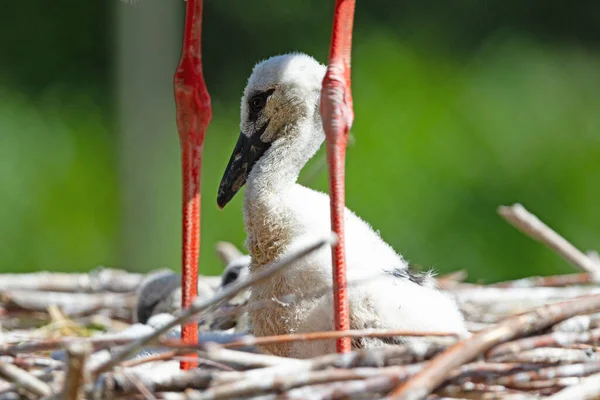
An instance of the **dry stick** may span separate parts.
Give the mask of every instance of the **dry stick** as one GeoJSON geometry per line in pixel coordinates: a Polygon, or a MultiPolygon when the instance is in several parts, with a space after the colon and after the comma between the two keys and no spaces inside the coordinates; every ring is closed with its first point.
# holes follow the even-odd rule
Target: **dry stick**
{"type": "Polygon", "coordinates": [[[528,211],[520,204],[515,204],[511,206],[500,206],[498,212],[502,217],[515,227],[535,240],[540,242],[551,248],[566,260],[583,271],[596,275],[600,273],[600,266],[586,255],[528,211]]]}
{"type": "Polygon", "coordinates": [[[85,274],[62,273],[50,272],[44,272],[21,274],[0,274],[0,292],[11,290],[28,290],[43,291],[66,292],[100,292],[104,291],[119,292],[134,292],[144,278],[144,274],[132,273],[122,270],[104,268],[100,268],[85,274]]]}
{"type": "Polygon", "coordinates": [[[297,387],[334,382],[380,377],[387,377],[389,387],[393,387],[394,384],[413,375],[423,368],[420,363],[407,366],[395,366],[380,368],[331,369],[276,377],[271,379],[258,376],[254,379],[246,379],[232,382],[207,389],[203,392],[195,394],[189,398],[196,400],[213,400],[237,398],[276,391],[283,392],[297,387]]]}
{"type": "Polygon", "coordinates": [[[495,383],[506,386],[509,385],[513,385],[516,383],[528,382],[558,378],[569,377],[579,377],[593,374],[600,373],[600,362],[592,362],[590,363],[585,363],[565,365],[543,368],[532,371],[524,371],[498,378],[495,383]]]}
{"type": "Polygon", "coordinates": [[[488,287],[505,288],[521,288],[544,287],[558,287],[594,283],[594,275],[587,273],[578,273],[576,274],[568,274],[549,276],[537,276],[514,280],[495,283],[487,286],[488,287]]]}
{"type": "MultiPolygon", "coordinates": [[[[317,398],[343,398],[361,393],[386,392],[392,389],[422,368],[425,364],[411,364],[403,368],[416,368],[411,374],[396,375],[394,380],[384,378],[371,378],[361,381],[351,382],[346,386],[339,388],[334,388],[325,396],[317,398]]],[[[451,374],[455,375],[455,379],[477,376],[482,377],[492,376],[496,374],[505,375],[524,367],[522,365],[514,364],[473,363],[462,367],[456,370],[451,374]]],[[[474,388],[469,390],[488,391],[495,387],[500,388],[500,386],[483,386],[479,384],[472,385],[467,383],[474,388]]],[[[455,387],[462,392],[463,390],[460,385],[445,386],[449,388],[455,387]]],[[[456,393],[452,393],[452,398],[456,398],[456,393]]],[[[461,382],[461,385],[467,385],[466,382],[461,382]]],[[[529,365],[529,369],[535,366],[529,365]]]]}
{"type": "Polygon", "coordinates": [[[362,330],[332,331],[312,332],[282,335],[255,337],[250,336],[242,339],[223,344],[222,347],[238,347],[285,343],[300,341],[312,341],[338,339],[344,337],[354,338],[373,337],[377,338],[382,337],[395,337],[399,336],[416,337],[425,337],[429,336],[434,337],[456,337],[456,333],[444,332],[420,332],[403,330],[387,329],[364,329],[362,330]]]}
{"type": "Polygon", "coordinates": [[[600,266],[600,254],[598,251],[594,250],[590,250],[586,252],[586,255],[595,263],[599,266],[600,266]]]}
{"type": "Polygon", "coordinates": [[[437,286],[441,289],[445,289],[461,285],[467,277],[467,272],[462,269],[457,271],[442,275],[436,277],[436,282],[437,286]]]}
{"type": "Polygon", "coordinates": [[[583,363],[592,361],[596,361],[599,359],[597,353],[591,353],[587,350],[567,348],[542,347],[531,350],[524,351],[516,354],[509,354],[495,357],[491,360],[495,362],[512,363],[523,363],[528,364],[532,363],[553,365],[558,364],[564,364],[583,363]]]}
{"type": "Polygon", "coordinates": [[[243,379],[274,380],[283,379],[291,375],[299,375],[313,371],[317,371],[332,367],[336,368],[347,369],[359,367],[376,367],[398,365],[402,366],[426,360],[448,347],[449,343],[407,343],[400,346],[391,346],[368,350],[364,349],[342,354],[330,354],[306,360],[301,360],[297,364],[280,365],[268,368],[264,368],[243,372],[220,373],[217,378],[217,384],[239,381],[243,379]]]}
{"type": "Polygon", "coordinates": [[[502,322],[475,334],[471,337],[457,343],[446,350],[432,360],[428,367],[404,384],[399,387],[391,393],[392,398],[407,400],[414,400],[421,399],[429,394],[443,383],[449,371],[471,360],[496,345],[520,336],[526,335],[549,327],[574,315],[594,312],[600,309],[600,295],[580,297],[573,300],[540,307],[528,313],[508,318],[502,322]]]}
{"type": "Polygon", "coordinates": [[[588,331],[592,329],[600,327],[600,314],[596,313],[597,314],[575,316],[556,325],[552,327],[552,331],[571,332],[576,332],[580,333],[588,331]]]}
{"type": "Polygon", "coordinates": [[[62,369],[64,366],[64,362],[48,358],[33,356],[25,357],[21,357],[1,356],[0,361],[9,363],[21,368],[27,369],[32,368],[40,368],[48,370],[62,369]]]}
{"type": "Polygon", "coordinates": [[[600,294],[600,288],[596,286],[579,286],[575,287],[563,287],[509,288],[479,287],[456,290],[452,291],[453,294],[460,303],[473,303],[479,306],[486,306],[493,307],[494,310],[503,310],[513,306],[511,303],[518,303],[518,305],[543,305],[553,301],[567,300],[582,296],[600,294]]]}
{"type": "Polygon", "coordinates": [[[484,378],[488,381],[504,376],[509,376],[526,371],[540,368],[540,366],[536,364],[510,363],[502,363],[481,361],[477,361],[472,363],[464,365],[454,370],[448,380],[450,382],[463,384],[470,379],[484,378]]]}
{"type": "Polygon", "coordinates": [[[132,307],[135,301],[135,295],[132,293],[128,294],[102,293],[73,293],[23,290],[11,290],[4,293],[5,298],[23,309],[35,311],[47,311],[48,305],[54,305],[59,307],[65,313],[69,315],[78,315],[102,309],[120,309],[132,307]]]}
{"type": "MultiPolygon", "coordinates": [[[[190,382],[194,382],[192,387],[199,389],[205,389],[219,376],[212,371],[199,369],[181,372],[177,371],[167,376],[150,371],[132,371],[136,378],[145,386],[155,391],[173,391],[184,390],[189,386],[190,382]]],[[[280,369],[284,366],[300,365],[309,361],[298,360],[266,355],[246,353],[220,348],[213,346],[215,348],[209,348],[208,352],[199,352],[200,357],[225,363],[230,363],[247,368],[252,368],[268,366],[275,366],[280,369]]],[[[101,389],[113,388],[120,393],[130,393],[136,391],[136,385],[123,374],[123,370],[119,369],[113,373],[104,375],[101,379],[101,389]]],[[[248,376],[246,372],[231,371],[239,378],[231,381],[240,381],[248,376]]],[[[252,375],[256,380],[262,380],[266,378],[260,375],[252,375]]]]}
{"type": "Polygon", "coordinates": [[[282,357],[266,354],[255,354],[246,352],[224,349],[217,345],[207,345],[207,352],[199,352],[200,355],[211,361],[234,366],[241,368],[249,369],[281,366],[286,365],[297,365],[306,361],[292,358],[282,357]]]}
{"type": "Polygon", "coordinates": [[[171,360],[180,355],[188,352],[187,349],[176,349],[178,350],[173,350],[150,355],[141,357],[136,359],[126,360],[120,364],[122,367],[127,368],[133,367],[150,362],[165,361],[171,360]]]}
{"type": "MultiPolygon", "coordinates": [[[[500,385],[481,383],[465,383],[461,385],[449,385],[439,390],[439,393],[443,395],[448,396],[453,399],[459,398],[472,399],[499,400],[510,399],[529,400],[536,399],[536,397],[532,397],[525,392],[513,389],[510,389],[500,385]]],[[[426,399],[430,399],[429,395],[426,399]]]]}
{"type": "Polygon", "coordinates": [[[26,371],[8,363],[0,362],[0,377],[38,396],[48,396],[52,395],[52,390],[50,386],[32,375],[26,371]]]}
{"type": "Polygon", "coordinates": [[[145,336],[128,345],[123,349],[114,355],[106,362],[97,367],[93,374],[97,374],[112,368],[120,362],[133,355],[144,345],[158,338],[177,325],[182,325],[193,317],[207,308],[233,297],[242,290],[246,289],[259,282],[268,278],[272,275],[302,258],[326,245],[330,245],[336,241],[333,235],[331,237],[314,239],[307,244],[287,253],[269,267],[252,275],[247,279],[233,284],[218,293],[210,299],[194,301],[190,307],[182,310],[176,314],[175,318],[152,333],[145,336]]]}
{"type": "Polygon", "coordinates": [[[569,344],[565,346],[568,350],[569,349],[586,350],[589,351],[597,352],[599,348],[596,346],[590,344],[586,344],[576,343],[574,344],[569,344]]]}
{"type": "Polygon", "coordinates": [[[73,321],[68,319],[56,305],[52,304],[47,308],[47,312],[51,319],[49,326],[56,326],[61,336],[75,336],[76,332],[74,328],[80,328],[80,326],[73,321]]]}
{"type": "Polygon", "coordinates": [[[342,382],[337,382],[327,385],[317,385],[295,389],[291,390],[286,394],[294,398],[300,399],[309,398],[313,400],[323,400],[344,399],[353,398],[353,396],[359,396],[367,393],[371,394],[389,391],[389,387],[394,387],[400,381],[401,375],[399,378],[383,376],[371,378],[364,380],[358,380],[342,382]]]}
{"type": "Polygon", "coordinates": [[[567,377],[563,378],[555,378],[542,380],[538,380],[529,382],[515,382],[509,385],[505,385],[505,387],[520,390],[529,391],[533,391],[545,389],[561,389],[570,386],[579,382],[580,378],[576,377],[567,377]]]}
{"type": "MultiPolygon", "coordinates": [[[[151,362],[164,361],[169,361],[175,359],[181,360],[186,357],[181,357],[181,355],[190,353],[188,349],[180,349],[179,350],[175,350],[151,355],[131,360],[124,361],[121,365],[123,367],[132,367],[151,362]]],[[[204,358],[193,358],[193,361],[197,362],[199,367],[203,367],[204,366],[216,368],[225,371],[234,371],[236,370],[227,365],[204,358]]]]}
{"type": "MultiPolygon", "coordinates": [[[[7,399],[12,399],[16,396],[21,395],[21,397],[16,397],[20,399],[23,398],[29,398],[33,397],[28,391],[26,395],[23,387],[15,383],[13,383],[0,379],[0,399],[4,400],[7,399]]],[[[35,370],[30,372],[32,376],[43,381],[44,378],[48,380],[54,377],[58,377],[59,380],[61,375],[62,376],[61,372],[57,372],[55,376],[52,375],[52,373],[41,370],[35,370]]],[[[45,400],[49,400],[54,399],[60,397],[53,395],[48,397],[44,397],[45,400]]]]}
{"type": "MultiPolygon", "coordinates": [[[[261,354],[256,354],[231,350],[212,343],[201,344],[197,346],[193,346],[178,340],[176,341],[171,340],[160,342],[165,347],[175,348],[181,351],[190,350],[196,350],[200,348],[199,354],[204,357],[211,360],[221,362],[229,365],[236,364],[242,367],[249,368],[258,368],[272,366],[280,366],[288,364],[298,365],[299,362],[305,363],[309,360],[301,360],[292,358],[261,354]]],[[[436,340],[432,337],[428,340],[417,344],[409,343],[397,347],[396,357],[401,356],[413,360],[419,357],[424,357],[428,354],[433,355],[444,349],[455,342],[454,338],[443,336],[436,340]]],[[[309,361],[314,362],[322,358],[314,358],[309,361]]],[[[302,335],[298,335],[295,339],[300,340],[302,335]]],[[[325,359],[329,360],[331,356],[325,356],[325,359]]],[[[367,353],[367,357],[372,357],[372,354],[367,353]]],[[[350,356],[345,359],[351,360],[350,356]]],[[[336,356],[333,361],[337,360],[336,356]]],[[[407,332],[411,334],[414,332],[407,332]]]]}
{"type": "Polygon", "coordinates": [[[124,369],[122,371],[124,376],[128,378],[130,381],[145,398],[145,399],[156,400],[156,398],[152,393],[135,375],[128,371],[124,369]]]}
{"type": "Polygon", "coordinates": [[[549,400],[571,400],[575,399],[580,400],[588,400],[597,399],[600,395],[600,374],[595,374],[581,380],[579,384],[576,384],[562,390],[554,395],[547,398],[549,400]]]}
{"type": "Polygon", "coordinates": [[[600,329],[594,329],[589,331],[580,333],[564,332],[554,332],[549,334],[525,338],[501,344],[490,350],[487,354],[488,357],[494,357],[509,354],[516,354],[526,350],[533,349],[541,347],[564,346],[568,344],[579,343],[595,343],[600,341],[600,329]]]}
{"type": "Polygon", "coordinates": [[[111,335],[107,337],[75,338],[61,338],[46,340],[38,342],[33,341],[9,345],[4,345],[0,346],[0,354],[12,354],[25,353],[54,350],[76,343],[88,342],[93,346],[94,350],[100,350],[109,347],[127,344],[134,340],[131,336],[125,336],[111,335]]]}
{"type": "Polygon", "coordinates": [[[200,368],[190,370],[159,373],[148,371],[129,371],[125,374],[123,369],[119,368],[110,374],[106,374],[99,378],[94,387],[90,391],[94,392],[92,396],[87,396],[94,398],[98,397],[103,398],[114,398],[113,394],[129,394],[139,392],[138,385],[142,385],[152,392],[184,391],[190,389],[206,389],[211,383],[216,375],[214,371],[205,370],[200,368]],[[135,384],[130,377],[135,375],[135,384]]]}
{"type": "Polygon", "coordinates": [[[70,345],[67,349],[68,359],[66,380],[64,386],[64,400],[79,400],[81,392],[86,379],[85,372],[85,368],[86,360],[92,351],[92,347],[90,343],[81,342],[70,345]]]}
{"type": "Polygon", "coordinates": [[[388,375],[390,376],[375,376],[364,380],[348,382],[348,384],[341,383],[336,386],[332,385],[328,388],[325,388],[326,392],[315,399],[346,399],[350,397],[367,393],[379,393],[386,392],[399,384],[397,383],[404,381],[417,373],[424,367],[424,364],[413,364],[411,365],[396,367],[400,369],[399,373],[388,375]]]}

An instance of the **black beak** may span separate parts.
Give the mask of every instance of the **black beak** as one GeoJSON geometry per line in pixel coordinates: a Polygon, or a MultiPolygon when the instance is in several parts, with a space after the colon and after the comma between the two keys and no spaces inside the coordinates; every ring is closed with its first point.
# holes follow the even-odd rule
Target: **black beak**
{"type": "Polygon", "coordinates": [[[259,131],[255,132],[249,137],[241,133],[232,154],[221,181],[219,188],[217,199],[217,204],[220,210],[230,201],[245,183],[254,165],[263,154],[270,147],[271,143],[262,142],[260,138],[264,132],[268,123],[266,123],[259,131]]]}

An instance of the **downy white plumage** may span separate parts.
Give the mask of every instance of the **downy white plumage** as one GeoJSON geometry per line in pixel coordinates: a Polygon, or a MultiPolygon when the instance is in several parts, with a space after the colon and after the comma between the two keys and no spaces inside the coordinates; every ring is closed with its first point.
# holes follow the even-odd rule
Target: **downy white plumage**
{"type": "MultiPolygon", "coordinates": [[[[244,214],[248,249],[252,258],[250,270],[255,273],[285,253],[292,241],[303,235],[321,235],[330,233],[330,207],[327,195],[296,184],[300,171],[325,140],[319,109],[321,84],[325,73],[325,67],[306,54],[293,53],[273,57],[256,65],[248,81],[241,103],[241,133],[220,185],[217,202],[222,209],[245,183],[244,214]]],[[[463,319],[453,299],[436,289],[429,275],[420,276],[409,272],[407,262],[388,245],[370,226],[347,208],[345,214],[346,246],[351,322],[351,329],[380,328],[467,333],[463,319]]],[[[271,305],[250,310],[250,324],[254,334],[259,336],[333,329],[333,304],[329,288],[332,283],[332,266],[330,249],[324,249],[301,260],[291,267],[252,289],[250,302],[263,301],[271,305]],[[293,301],[285,302],[286,295],[294,295],[293,301]]],[[[278,355],[306,358],[336,351],[334,340],[265,346],[265,350],[278,355]]],[[[363,339],[353,341],[353,347],[373,347],[396,341],[391,339],[363,339]]]]}

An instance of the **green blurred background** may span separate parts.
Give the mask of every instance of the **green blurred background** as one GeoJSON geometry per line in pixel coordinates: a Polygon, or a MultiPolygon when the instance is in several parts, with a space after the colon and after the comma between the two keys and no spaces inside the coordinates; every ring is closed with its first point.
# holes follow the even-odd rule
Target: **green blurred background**
{"type": "MultiPolygon", "coordinates": [[[[600,2],[594,1],[565,2],[561,1],[358,1],[353,47],[353,85],[355,104],[354,144],[349,148],[347,162],[347,204],[376,228],[389,243],[415,263],[444,272],[465,268],[471,280],[489,282],[535,274],[550,274],[574,270],[551,252],[516,231],[495,214],[497,205],[521,202],[583,250],[600,248],[600,2]]],[[[180,221],[179,143],[174,121],[172,77],[179,59],[184,4],[182,0],[94,1],[57,0],[52,2],[3,2],[0,14],[0,272],[47,270],[64,271],[87,270],[102,265],[143,271],[166,267],[179,271],[180,221]]],[[[206,80],[213,99],[214,117],[207,133],[203,176],[201,272],[215,274],[223,269],[214,252],[215,241],[225,240],[244,245],[240,195],[223,211],[218,211],[215,202],[218,183],[238,134],[239,100],[247,77],[257,61],[275,54],[299,49],[326,63],[334,0],[258,0],[252,1],[206,0],[203,43],[206,80]]],[[[326,172],[322,168],[316,177],[303,175],[304,182],[326,191],[326,172]]],[[[323,160],[321,151],[310,168],[319,168],[323,160]]]]}

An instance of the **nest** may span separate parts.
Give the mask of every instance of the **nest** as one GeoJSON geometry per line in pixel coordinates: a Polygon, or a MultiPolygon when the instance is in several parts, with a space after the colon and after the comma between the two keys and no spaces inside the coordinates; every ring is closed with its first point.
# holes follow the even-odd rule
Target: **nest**
{"type": "Polygon", "coordinates": [[[192,346],[164,334],[171,328],[189,320],[236,315],[244,311],[244,306],[231,307],[230,300],[238,298],[243,291],[312,251],[329,244],[329,239],[317,239],[282,258],[270,268],[216,292],[215,296],[196,300],[190,309],[178,312],[166,326],[138,335],[124,335],[123,331],[132,326],[136,291],[145,276],[120,270],[102,269],[86,274],[37,273],[1,276],[0,399],[41,398],[230,399],[239,398],[282,399],[394,398],[401,399],[600,399],[600,289],[598,277],[600,263],[595,254],[584,254],[520,206],[500,208],[502,216],[531,237],[544,243],[584,272],[550,277],[533,277],[487,285],[465,284],[463,272],[437,277],[438,286],[456,296],[472,336],[461,338],[442,332],[430,333],[377,330],[341,332],[322,332],[258,338],[248,336],[219,343],[204,340],[192,346]],[[261,345],[299,340],[332,340],[342,336],[359,337],[419,336],[419,340],[397,345],[301,360],[273,356],[256,351],[261,345]],[[182,371],[176,367],[180,361],[198,362],[198,368],[182,371]],[[158,347],[160,351],[149,353],[147,349],[158,347]]]}

